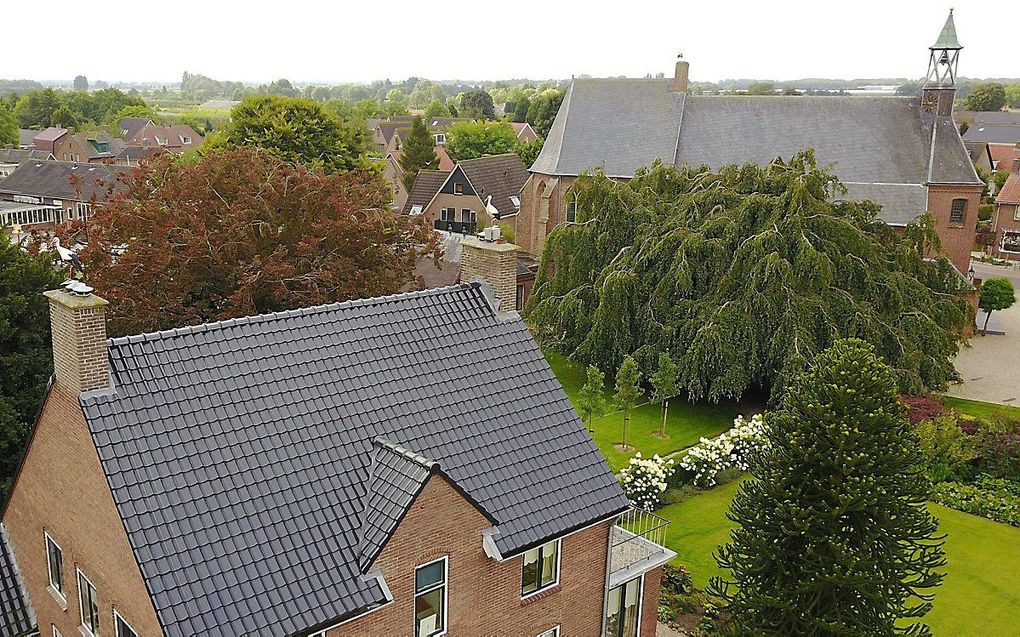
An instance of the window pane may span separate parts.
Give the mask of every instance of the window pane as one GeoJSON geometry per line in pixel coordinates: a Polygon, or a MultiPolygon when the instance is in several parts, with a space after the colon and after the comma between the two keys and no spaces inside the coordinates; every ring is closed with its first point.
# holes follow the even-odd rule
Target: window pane
{"type": "Polygon", "coordinates": [[[622,635],[625,637],[637,637],[638,619],[640,607],[640,586],[641,580],[639,578],[629,581],[625,586],[623,630],[622,635]]]}
{"type": "Polygon", "coordinates": [[[558,542],[554,541],[547,544],[542,547],[542,563],[541,586],[547,586],[553,584],[556,579],[556,575],[558,556],[557,552],[558,542]]]}
{"type": "Polygon", "coordinates": [[[417,637],[425,637],[438,633],[444,629],[444,622],[443,599],[445,587],[440,587],[429,592],[418,595],[415,600],[416,633],[417,637]]]}
{"type": "Polygon", "coordinates": [[[415,580],[416,592],[419,592],[427,588],[444,582],[444,561],[438,561],[433,563],[417,568],[415,572],[415,580]]]}
{"type": "Polygon", "coordinates": [[[610,590],[608,597],[606,613],[606,636],[615,636],[619,634],[621,619],[621,603],[622,587],[617,587],[610,590]]]}
{"type": "Polygon", "coordinates": [[[525,553],[523,559],[522,586],[522,594],[527,594],[535,591],[539,588],[538,581],[538,567],[539,549],[533,549],[525,553]]]}
{"type": "Polygon", "coordinates": [[[115,616],[116,622],[116,633],[117,637],[137,637],[137,633],[118,615],[115,616]]]}
{"type": "Polygon", "coordinates": [[[49,575],[49,581],[52,587],[63,594],[62,575],[62,552],[48,536],[46,539],[48,553],[49,575]]]}
{"type": "Polygon", "coordinates": [[[82,625],[86,626],[93,634],[98,634],[99,626],[98,601],[95,588],[86,580],[83,574],[78,572],[79,600],[82,625]]]}

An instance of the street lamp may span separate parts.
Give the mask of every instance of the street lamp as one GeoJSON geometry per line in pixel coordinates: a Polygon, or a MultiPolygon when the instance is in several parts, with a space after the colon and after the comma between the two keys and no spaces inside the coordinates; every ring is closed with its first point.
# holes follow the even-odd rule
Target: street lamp
{"type": "Polygon", "coordinates": [[[968,282],[972,283],[974,282],[975,274],[976,274],[974,269],[972,265],[968,271],[968,282]]]}

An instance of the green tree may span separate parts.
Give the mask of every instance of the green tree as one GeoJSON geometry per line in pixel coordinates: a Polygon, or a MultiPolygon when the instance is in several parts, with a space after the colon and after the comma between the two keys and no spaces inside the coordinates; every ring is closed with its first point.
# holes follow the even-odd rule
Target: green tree
{"type": "Polygon", "coordinates": [[[1020,108],[1020,83],[1008,85],[1005,89],[1005,92],[1007,104],[1010,108],[1020,108]]]}
{"type": "Polygon", "coordinates": [[[564,94],[557,89],[549,88],[531,100],[527,113],[527,120],[532,126],[539,137],[547,138],[552,125],[563,99],[564,94]]]}
{"type": "Polygon", "coordinates": [[[37,409],[41,401],[52,366],[48,302],[41,292],[57,287],[64,276],[52,266],[48,258],[30,256],[10,241],[6,231],[0,230],[0,503],[5,501],[37,409]]]}
{"type": "Polygon", "coordinates": [[[996,191],[999,191],[1004,186],[1010,175],[1010,172],[1007,170],[998,170],[992,175],[992,180],[996,187],[996,191]]]}
{"type": "Polygon", "coordinates": [[[436,99],[428,103],[424,113],[426,118],[443,117],[450,117],[451,113],[449,108],[444,101],[436,99]]]}
{"type": "Polygon", "coordinates": [[[629,439],[629,428],[631,416],[631,410],[636,406],[645,392],[640,385],[641,379],[641,372],[634,358],[627,355],[618,371],[616,377],[616,392],[613,397],[616,405],[624,414],[622,447],[624,451],[630,450],[629,439]]]}
{"type": "Polygon", "coordinates": [[[434,140],[421,117],[417,117],[413,120],[410,131],[407,136],[402,142],[401,148],[402,152],[399,161],[400,165],[403,170],[402,180],[409,192],[412,187],[419,171],[438,166],[438,158],[434,150],[434,140]]]}
{"type": "Polygon", "coordinates": [[[997,277],[986,280],[981,287],[979,303],[979,308],[985,310],[986,314],[982,330],[983,336],[986,332],[991,312],[1008,309],[1016,302],[1015,291],[1010,279],[997,277]]]}
{"type": "Polygon", "coordinates": [[[482,156],[508,153],[513,152],[517,143],[517,139],[512,127],[508,121],[493,122],[479,121],[477,122],[457,122],[450,126],[447,132],[447,140],[446,149],[451,158],[455,161],[477,158],[482,156]]]}
{"type": "Polygon", "coordinates": [[[984,83],[976,86],[964,100],[964,107],[967,110],[978,111],[1000,111],[1006,104],[1006,91],[1004,85],[997,83],[984,83]]]}
{"type": "Polygon", "coordinates": [[[75,91],[87,91],[89,87],[88,79],[83,75],[76,75],[73,81],[73,87],[75,91]]]}
{"type": "Polygon", "coordinates": [[[657,369],[652,375],[650,379],[653,389],[653,399],[662,406],[662,417],[659,432],[660,437],[666,437],[666,425],[668,413],[669,400],[679,394],[679,369],[668,352],[662,352],[659,356],[657,369]]]}
{"type": "Polygon", "coordinates": [[[279,79],[270,83],[266,90],[267,94],[286,97],[298,97],[299,92],[288,79],[279,79]]]}
{"type": "Polygon", "coordinates": [[[775,95],[776,91],[775,87],[772,83],[764,82],[754,83],[748,86],[747,91],[747,95],[775,95]]]}
{"type": "Polygon", "coordinates": [[[779,409],[767,419],[769,444],[751,463],[752,478],[740,486],[727,516],[737,525],[728,544],[718,550],[717,561],[728,574],[713,579],[709,590],[720,597],[739,634],[770,636],[931,635],[929,628],[918,620],[931,609],[932,591],[944,578],[937,570],[946,564],[936,518],[926,508],[930,487],[923,473],[919,444],[899,406],[895,372],[881,361],[871,346],[857,339],[839,341],[818,356],[809,368],[795,377],[779,409]]]}
{"type": "Polygon", "coordinates": [[[515,143],[514,152],[519,156],[526,167],[532,166],[540,153],[544,143],[544,139],[538,138],[534,141],[519,141],[515,143]]]}
{"type": "Polygon", "coordinates": [[[76,114],[69,109],[67,105],[63,105],[54,111],[51,117],[50,125],[55,127],[72,128],[76,128],[81,125],[81,121],[76,114]]]}
{"type": "Polygon", "coordinates": [[[60,107],[60,100],[56,92],[50,88],[30,91],[19,99],[14,111],[20,128],[41,128],[49,126],[54,112],[60,107]]]}
{"type": "Polygon", "coordinates": [[[951,362],[958,349],[958,336],[971,319],[959,277],[946,259],[925,260],[927,246],[939,246],[933,220],[926,215],[900,233],[877,220],[878,206],[867,202],[833,202],[832,193],[842,187],[832,174],[817,167],[810,151],[763,167],[752,165],[723,167],[718,173],[701,168],[654,165],[622,183],[598,173],[579,176],[571,190],[577,197],[577,223],[558,227],[547,239],[526,316],[543,341],[583,363],[614,370],[629,353],[650,374],[660,351],[670,350],[681,370],[681,387],[695,399],[739,398],[752,386],[778,392],[804,364],[838,338],[858,336],[874,344],[894,369],[905,393],[943,388],[958,376],[951,362]]]}
{"type": "Polygon", "coordinates": [[[483,90],[476,90],[466,92],[460,95],[459,106],[458,110],[461,117],[485,119],[490,120],[495,118],[495,110],[492,98],[490,94],[483,90]]]}
{"type": "Polygon", "coordinates": [[[577,409],[590,432],[594,432],[594,419],[604,414],[607,406],[604,391],[605,382],[603,373],[596,366],[587,366],[586,381],[579,393],[577,403],[577,409]]]}
{"type": "Polygon", "coordinates": [[[140,105],[130,105],[123,108],[114,115],[112,123],[116,123],[125,118],[152,118],[155,114],[151,107],[140,105]]]}
{"type": "Polygon", "coordinates": [[[0,100],[0,147],[9,144],[17,146],[19,142],[18,123],[13,111],[6,102],[0,100]]]}
{"type": "Polygon", "coordinates": [[[514,104],[512,121],[519,123],[527,121],[527,117],[531,102],[528,97],[523,97],[522,99],[514,104]]]}
{"type": "Polygon", "coordinates": [[[225,139],[228,145],[260,147],[292,163],[323,169],[330,173],[351,169],[356,166],[367,146],[367,133],[362,125],[342,122],[320,104],[309,99],[262,95],[249,97],[231,111],[231,123],[225,139]]]}

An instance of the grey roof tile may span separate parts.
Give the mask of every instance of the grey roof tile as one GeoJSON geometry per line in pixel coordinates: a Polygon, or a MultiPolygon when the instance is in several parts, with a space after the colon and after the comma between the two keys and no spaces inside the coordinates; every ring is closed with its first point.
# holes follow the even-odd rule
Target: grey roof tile
{"type": "Polygon", "coordinates": [[[0,523],[0,637],[18,637],[31,633],[37,624],[34,612],[29,601],[15,557],[7,536],[6,528],[0,523]]]}
{"type": "Polygon", "coordinates": [[[100,202],[106,200],[110,192],[115,193],[126,188],[126,180],[132,169],[122,166],[54,161],[27,161],[18,166],[10,175],[0,182],[0,193],[41,197],[49,197],[64,200],[79,200],[79,192],[82,201],[88,201],[94,193],[100,202]],[[72,185],[72,177],[80,175],[81,181],[77,186],[72,185]]]}
{"type": "Polygon", "coordinates": [[[83,398],[82,405],[118,508],[166,635],[282,635],[316,626],[385,600],[376,580],[363,580],[358,555],[382,542],[419,475],[393,460],[373,473],[381,439],[433,461],[463,493],[498,524],[495,542],[504,555],[625,509],[628,502],[522,322],[498,316],[479,285],[459,286],[305,309],[111,340],[110,353],[116,393],[83,398]],[[522,396],[511,404],[493,387],[503,387],[507,378],[518,378],[522,396]]]}

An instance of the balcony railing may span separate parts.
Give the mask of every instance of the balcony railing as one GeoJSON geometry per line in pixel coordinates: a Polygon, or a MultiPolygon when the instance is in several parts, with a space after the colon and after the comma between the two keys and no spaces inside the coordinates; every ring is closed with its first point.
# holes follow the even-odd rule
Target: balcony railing
{"type": "Polygon", "coordinates": [[[477,222],[458,222],[442,220],[436,220],[433,227],[437,230],[445,231],[458,234],[474,234],[476,231],[477,222]]]}
{"type": "Polygon", "coordinates": [[[676,554],[663,546],[668,520],[651,512],[635,507],[622,514],[617,524],[612,528],[610,554],[610,588],[671,560],[676,554]]]}

